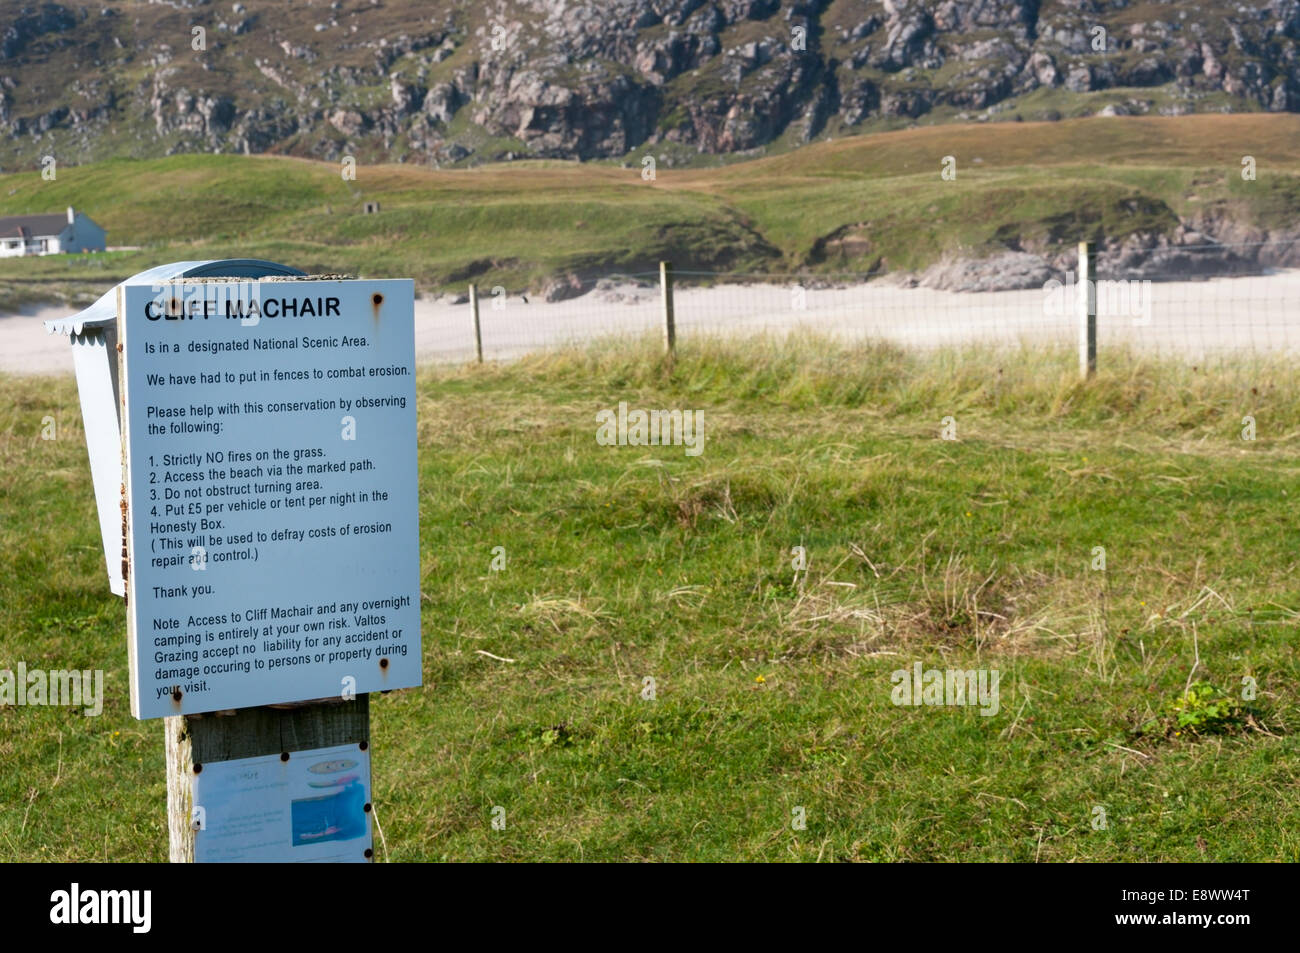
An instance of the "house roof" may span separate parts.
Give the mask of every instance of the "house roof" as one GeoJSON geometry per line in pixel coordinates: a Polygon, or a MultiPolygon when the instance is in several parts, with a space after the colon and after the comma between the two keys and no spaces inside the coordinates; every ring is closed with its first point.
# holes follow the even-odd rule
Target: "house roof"
{"type": "Polygon", "coordinates": [[[59,235],[68,224],[66,212],[58,214],[43,214],[11,216],[0,218],[0,239],[7,238],[49,237],[59,235]]]}
{"type": "MultiPolygon", "coordinates": [[[[218,260],[183,261],[161,265],[141,271],[120,284],[154,284],[175,279],[195,277],[257,278],[271,276],[306,276],[299,269],[260,259],[226,259],[218,260]]],[[[48,333],[80,335],[86,327],[102,327],[115,322],[117,317],[116,285],[88,307],[68,317],[44,321],[48,333]]]]}

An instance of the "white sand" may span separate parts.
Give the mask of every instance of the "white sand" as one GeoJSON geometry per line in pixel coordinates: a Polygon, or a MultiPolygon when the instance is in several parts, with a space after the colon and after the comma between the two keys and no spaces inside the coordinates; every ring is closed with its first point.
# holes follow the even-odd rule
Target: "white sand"
{"type": "Polygon", "coordinates": [[[0,315],[0,372],[31,374],[73,373],[73,363],[71,350],[65,338],[47,334],[42,324],[43,320],[65,316],[71,310],[61,307],[43,307],[24,307],[19,313],[0,315]]]}
{"type": "MultiPolygon", "coordinates": [[[[1042,290],[981,293],[960,293],[902,288],[879,282],[843,288],[805,291],[802,310],[792,288],[772,285],[734,285],[676,290],[675,309],[679,338],[688,340],[693,333],[782,331],[805,328],[846,338],[880,337],[919,347],[971,341],[1010,343],[1023,340],[1072,344],[1078,340],[1075,319],[1048,311],[1042,290]]],[[[1227,351],[1300,350],[1300,269],[1268,276],[1150,284],[1149,324],[1139,316],[1108,314],[1104,301],[1098,323],[1101,346],[1127,340],[1141,350],[1194,357],[1227,351]]],[[[531,351],[605,336],[660,333],[658,289],[622,289],[629,301],[614,300],[599,291],[557,304],[511,297],[502,304],[485,295],[481,305],[484,352],[487,359],[508,359],[531,351]]],[[[46,334],[41,320],[65,315],[68,309],[44,307],[0,317],[0,371],[33,374],[71,373],[71,350],[63,337],[46,334]]],[[[415,302],[416,350],[420,362],[458,362],[473,358],[473,331],[468,305],[428,299],[415,302]]]]}

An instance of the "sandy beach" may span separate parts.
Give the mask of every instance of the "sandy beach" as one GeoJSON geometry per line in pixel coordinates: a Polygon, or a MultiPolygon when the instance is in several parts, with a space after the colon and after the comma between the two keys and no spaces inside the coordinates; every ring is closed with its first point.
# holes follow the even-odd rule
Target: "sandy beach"
{"type": "MultiPolygon", "coordinates": [[[[727,285],[676,289],[675,308],[679,339],[688,340],[692,334],[783,332],[804,328],[848,339],[877,337],[920,348],[959,343],[1076,342],[1078,331],[1072,312],[1075,290],[1067,286],[1054,298],[1040,289],[981,293],[945,292],[877,282],[846,287],[803,289],[789,285],[727,285]]],[[[1300,351],[1300,269],[1259,277],[1226,278],[1195,282],[1163,282],[1130,288],[1099,303],[1098,333],[1100,346],[1125,341],[1144,351],[1193,357],[1232,351],[1300,351]]],[[[528,352],[601,338],[656,333],[660,326],[659,289],[628,284],[553,303],[517,296],[495,299],[485,293],[480,310],[485,358],[512,359],[528,352]]],[[[27,374],[71,374],[73,358],[64,338],[46,333],[42,320],[68,315],[71,308],[44,306],[0,316],[0,372],[27,374]]],[[[451,363],[472,359],[475,350],[469,305],[444,297],[419,299],[415,304],[416,361],[451,363]]]]}

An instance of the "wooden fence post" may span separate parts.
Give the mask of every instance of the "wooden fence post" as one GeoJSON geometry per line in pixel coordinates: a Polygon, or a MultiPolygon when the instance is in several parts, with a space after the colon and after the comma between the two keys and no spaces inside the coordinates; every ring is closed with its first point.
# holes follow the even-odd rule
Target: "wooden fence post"
{"type": "Polygon", "coordinates": [[[193,795],[195,777],[205,763],[210,763],[362,743],[370,745],[368,694],[360,694],[350,700],[336,699],[242,709],[226,712],[164,718],[167,783],[169,860],[174,863],[192,863],[195,858],[195,836],[202,813],[195,817],[193,795]]]}
{"type": "Polygon", "coordinates": [[[479,304],[477,288],[476,284],[469,284],[469,299],[472,315],[477,363],[483,363],[483,357],[479,304]]]}
{"type": "Polygon", "coordinates": [[[1079,343],[1080,374],[1085,381],[1095,374],[1097,362],[1097,313],[1096,270],[1097,246],[1095,242],[1085,241],[1079,243],[1078,295],[1079,343]]]}
{"type": "Polygon", "coordinates": [[[664,261],[660,261],[660,277],[665,350],[670,362],[675,354],[675,322],[673,300],[673,271],[671,263],[664,261]]]}

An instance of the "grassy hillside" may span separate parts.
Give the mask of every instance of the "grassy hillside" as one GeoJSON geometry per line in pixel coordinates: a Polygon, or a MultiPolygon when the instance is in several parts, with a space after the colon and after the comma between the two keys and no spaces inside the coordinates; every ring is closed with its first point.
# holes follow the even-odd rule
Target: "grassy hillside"
{"type": "Polygon", "coordinates": [[[796,152],[710,170],[658,170],[654,182],[641,179],[641,166],[528,161],[453,172],[401,166],[361,167],[355,181],[344,181],[334,164],[287,158],[188,155],[148,161],[121,160],[61,169],[55,182],[27,172],[0,177],[0,214],[80,208],[107,227],[111,244],[146,246],[137,253],[0,262],[0,283],[112,281],[152,264],[189,257],[260,256],[315,270],[416,278],[421,289],[460,288],[469,280],[521,289],[568,270],[587,276],[648,269],[665,256],[685,270],[864,272],[921,269],[949,253],[979,255],[1015,246],[1049,251],[1082,239],[1170,233],[1183,219],[1294,231],[1300,218],[1300,116],[1263,114],[1166,118],[1095,118],[1052,123],[1012,123],[922,128],[816,144],[796,152]],[[1248,183],[1239,176],[1243,155],[1255,156],[1259,179],[1248,183]],[[957,160],[957,180],[941,180],[940,160],[950,154],[957,160]],[[380,201],[379,214],[361,215],[364,201],[380,201]]]}
{"type": "MultiPolygon", "coordinates": [[[[1070,354],[999,354],[942,352],[923,355],[799,340],[727,346],[690,342],[670,376],[653,349],[580,352],[421,376],[419,383],[424,688],[373,698],[374,800],[390,860],[1300,860],[1295,557],[1300,541],[1294,505],[1300,396],[1291,365],[1227,364],[1213,374],[1115,356],[1089,386],[1079,385],[1070,354]],[[619,403],[702,411],[705,449],[601,447],[594,440],[596,411],[619,403]],[[891,673],[914,665],[999,670],[1000,711],[893,705],[891,673]],[[1180,706],[1185,689],[1200,682],[1223,696],[1180,706]],[[1259,420],[1257,441],[1239,439],[1245,413],[1259,420]],[[940,418],[955,417],[957,440],[939,440],[940,418]],[[506,547],[506,570],[490,572],[493,546],[506,547]],[[807,571],[793,570],[791,547],[806,547],[807,571]],[[495,806],[506,809],[506,831],[491,828],[495,806]],[[1106,547],[1106,570],[1094,570],[1095,546],[1106,547]],[[1246,675],[1258,682],[1257,697],[1242,698],[1246,675]]],[[[107,590],[73,382],[9,377],[0,387],[0,665],[106,668],[108,701],[99,719],[60,709],[0,708],[0,859],[163,860],[165,852],[162,726],[129,718],[123,607],[107,590]],[[44,415],[57,418],[59,439],[39,438],[44,415]]]]}

